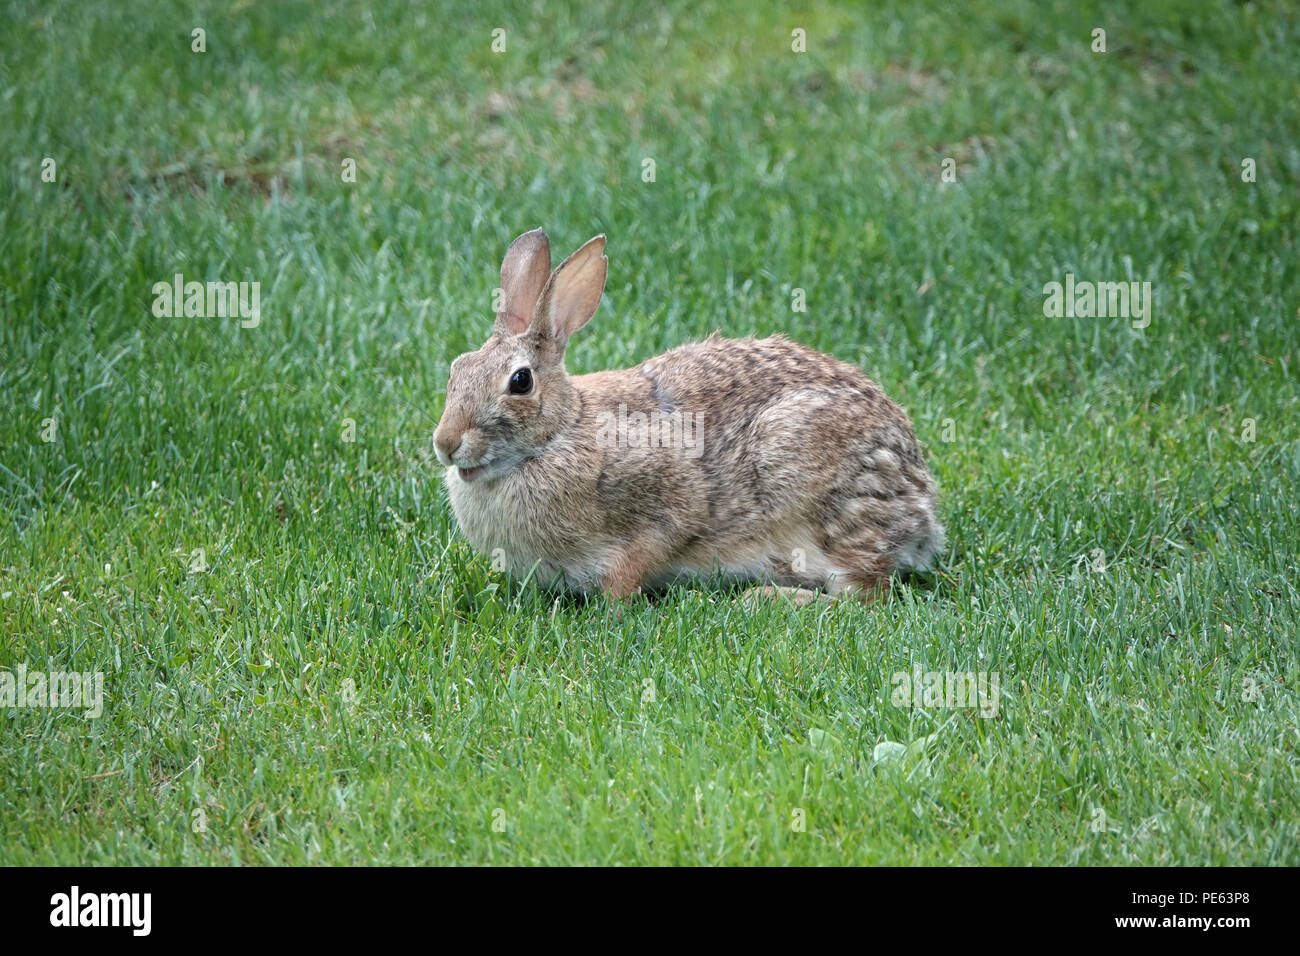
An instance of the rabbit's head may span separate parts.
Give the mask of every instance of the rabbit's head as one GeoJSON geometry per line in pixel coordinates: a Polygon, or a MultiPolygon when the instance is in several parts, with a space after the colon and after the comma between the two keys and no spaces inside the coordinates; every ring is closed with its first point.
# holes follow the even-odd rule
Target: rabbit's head
{"type": "Polygon", "coordinates": [[[549,242],[543,230],[537,229],[519,236],[510,246],[502,263],[500,307],[491,336],[479,350],[461,355],[451,365],[445,409],[434,436],[436,453],[443,465],[456,465],[458,477],[465,482],[491,481],[509,472],[520,462],[541,452],[552,439],[578,418],[578,398],[563,364],[568,338],[590,320],[600,302],[607,271],[604,235],[595,236],[551,273],[549,242]]]}

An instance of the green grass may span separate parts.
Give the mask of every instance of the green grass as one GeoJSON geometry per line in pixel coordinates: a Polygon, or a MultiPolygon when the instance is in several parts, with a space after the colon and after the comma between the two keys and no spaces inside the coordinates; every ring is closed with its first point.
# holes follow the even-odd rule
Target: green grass
{"type": "Polygon", "coordinates": [[[799,14],[748,2],[520,5],[473,0],[434,13],[411,3],[9,3],[0,32],[0,311],[0,666],[104,672],[105,713],[0,709],[0,863],[1300,863],[1297,546],[1300,542],[1300,248],[1300,29],[1295,4],[1017,2],[824,4],[799,14]],[[562,255],[598,231],[610,234],[607,300],[569,351],[572,372],[625,366],[693,337],[781,332],[858,364],[910,411],[938,478],[950,543],[935,576],[899,583],[889,605],[751,609],[720,590],[682,588],[613,617],[606,603],[555,600],[502,579],[458,536],[430,444],[450,360],[486,337],[500,258],[510,238],[543,224],[562,255]],[[1153,282],[1154,320],[1044,318],[1042,286],[1067,274],[1153,282]],[[262,282],[262,321],[153,317],[151,286],[173,276],[262,282]],[[891,674],[912,669],[997,672],[999,715],[890,704],[891,674]],[[924,756],[878,763],[876,745],[932,736],[924,756]],[[792,28],[807,29],[808,53],[790,52],[792,28]],[[1107,54],[1090,52],[1092,28],[1107,29],[1107,54]],[[206,28],[208,53],[190,52],[192,28],[206,28]],[[957,160],[957,184],[940,183],[943,158],[957,160]],[[42,158],[56,159],[57,183],[41,182],[42,158]],[[507,52],[490,51],[495,27],[507,29],[507,52]]]}

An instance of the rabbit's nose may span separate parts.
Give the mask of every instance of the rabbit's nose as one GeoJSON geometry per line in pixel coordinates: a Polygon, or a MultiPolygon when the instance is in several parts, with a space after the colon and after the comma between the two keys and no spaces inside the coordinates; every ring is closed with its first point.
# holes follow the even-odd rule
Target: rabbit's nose
{"type": "Polygon", "coordinates": [[[462,443],[463,433],[452,435],[449,430],[438,429],[435,433],[434,438],[435,447],[439,457],[445,464],[450,464],[452,458],[462,443]]]}

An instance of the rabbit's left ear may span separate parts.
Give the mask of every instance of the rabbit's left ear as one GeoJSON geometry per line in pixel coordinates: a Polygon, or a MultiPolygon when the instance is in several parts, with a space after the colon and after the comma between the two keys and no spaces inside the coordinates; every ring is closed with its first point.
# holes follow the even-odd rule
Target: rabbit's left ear
{"type": "Polygon", "coordinates": [[[504,258],[501,269],[501,308],[496,317],[494,333],[502,335],[515,335],[527,330],[539,298],[550,274],[549,240],[544,231],[539,228],[518,236],[510,246],[504,258]]]}
{"type": "Polygon", "coordinates": [[[541,295],[531,328],[563,348],[570,336],[585,325],[594,314],[602,295],[606,279],[608,262],[603,253],[606,239],[603,233],[591,239],[562,263],[551,275],[541,295]]]}

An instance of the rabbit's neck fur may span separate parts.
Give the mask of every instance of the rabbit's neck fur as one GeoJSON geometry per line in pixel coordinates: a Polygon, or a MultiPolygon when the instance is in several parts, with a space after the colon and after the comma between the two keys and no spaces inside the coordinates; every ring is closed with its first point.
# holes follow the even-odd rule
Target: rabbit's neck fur
{"type": "Polygon", "coordinates": [[[489,482],[464,482],[454,467],[447,470],[448,495],[462,531],[475,548],[489,557],[494,568],[521,577],[532,573],[538,583],[549,585],[561,576],[570,587],[583,591],[598,585],[601,548],[570,532],[575,516],[590,511],[582,506],[581,487],[595,483],[595,476],[586,476],[570,459],[574,445],[572,428],[555,434],[545,447],[519,461],[510,471],[489,482]]]}

